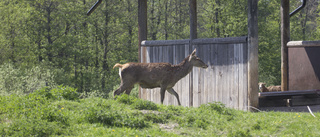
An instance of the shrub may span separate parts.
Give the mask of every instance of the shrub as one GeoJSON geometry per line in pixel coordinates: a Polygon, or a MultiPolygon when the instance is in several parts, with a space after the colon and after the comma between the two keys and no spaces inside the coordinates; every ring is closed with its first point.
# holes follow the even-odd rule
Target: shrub
{"type": "Polygon", "coordinates": [[[138,99],[136,99],[134,103],[132,105],[135,109],[144,110],[157,110],[158,108],[156,104],[150,101],[138,99]]]}
{"type": "Polygon", "coordinates": [[[5,64],[0,66],[0,95],[17,94],[30,93],[37,90],[41,89],[41,88],[46,86],[53,87],[57,85],[54,81],[54,76],[52,71],[48,69],[45,69],[41,67],[37,66],[30,68],[23,69],[17,68],[16,68],[11,64],[5,64]]]}
{"type": "Polygon", "coordinates": [[[41,136],[58,135],[62,135],[64,132],[64,127],[58,124],[53,122],[49,122],[45,120],[42,120],[38,118],[34,119],[26,119],[22,118],[24,119],[16,119],[9,125],[8,126],[0,125],[0,136],[41,136]]]}
{"type": "Polygon", "coordinates": [[[228,108],[225,107],[225,105],[219,102],[213,102],[215,103],[202,104],[200,107],[200,111],[201,109],[206,110],[213,110],[220,114],[227,115],[235,115],[232,113],[234,113],[232,109],[228,108]]]}
{"type": "Polygon", "coordinates": [[[104,109],[97,107],[90,107],[92,108],[88,108],[86,115],[87,116],[85,116],[89,123],[100,123],[106,125],[120,127],[140,128],[148,127],[149,126],[148,123],[146,123],[142,117],[138,117],[132,113],[125,112],[109,109],[104,109]]]}
{"type": "Polygon", "coordinates": [[[52,89],[51,89],[50,93],[51,92],[53,96],[59,100],[63,99],[70,100],[78,100],[79,98],[79,94],[76,90],[76,89],[71,87],[65,86],[60,85],[60,86],[57,87],[52,89]]]}
{"type": "Polygon", "coordinates": [[[144,120],[153,122],[154,123],[167,123],[169,118],[167,117],[166,116],[166,115],[161,114],[147,113],[148,114],[144,114],[144,120]]]}
{"type": "Polygon", "coordinates": [[[123,94],[116,96],[116,101],[121,102],[119,103],[129,104],[129,105],[135,102],[137,99],[136,97],[130,96],[126,94],[123,94]]]}
{"type": "Polygon", "coordinates": [[[233,131],[227,134],[229,135],[226,136],[231,137],[249,137],[253,136],[250,134],[250,130],[240,129],[234,132],[235,131],[233,131]]]}

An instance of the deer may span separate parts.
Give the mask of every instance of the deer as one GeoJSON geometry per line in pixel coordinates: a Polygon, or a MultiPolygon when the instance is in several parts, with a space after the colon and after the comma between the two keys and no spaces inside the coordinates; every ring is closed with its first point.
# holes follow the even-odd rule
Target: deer
{"type": "Polygon", "coordinates": [[[259,85],[259,90],[262,92],[267,92],[278,91],[282,91],[281,88],[281,86],[280,85],[274,86],[265,87],[265,84],[267,83],[263,83],[262,82],[258,83],[259,85]]]}
{"type": "Polygon", "coordinates": [[[197,67],[206,69],[208,67],[200,58],[196,56],[196,48],[195,50],[180,63],[176,65],[173,65],[169,63],[137,63],[131,62],[123,64],[116,63],[113,68],[119,68],[119,74],[121,81],[119,88],[114,91],[114,97],[124,92],[129,95],[135,84],[139,84],[143,88],[151,89],[156,88],[160,88],[161,105],[163,103],[165,95],[165,91],[167,91],[171,94],[175,96],[178,102],[178,105],[181,105],[178,94],[173,88],[176,83],[192,71],[193,67],[197,67]]]}

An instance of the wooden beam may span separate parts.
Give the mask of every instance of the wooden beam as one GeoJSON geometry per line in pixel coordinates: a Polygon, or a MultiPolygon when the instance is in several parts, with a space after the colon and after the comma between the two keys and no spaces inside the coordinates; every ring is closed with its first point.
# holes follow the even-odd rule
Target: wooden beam
{"type": "Polygon", "coordinates": [[[287,43],[289,42],[290,38],[290,25],[289,6],[289,0],[281,0],[281,9],[280,7],[281,15],[281,87],[282,91],[287,91],[288,89],[288,52],[287,43]]]}
{"type": "Polygon", "coordinates": [[[289,48],[292,47],[320,47],[320,41],[291,41],[287,43],[287,47],[289,48]]]}
{"type": "MultiPolygon", "coordinates": [[[[189,0],[189,8],[190,24],[190,37],[189,52],[191,52],[193,50],[192,45],[192,40],[197,38],[197,0],[189,0]]],[[[193,73],[190,73],[190,78],[189,82],[190,80],[189,89],[190,89],[189,92],[189,106],[193,106],[194,105],[193,100],[193,73]]]]}
{"type": "Polygon", "coordinates": [[[139,62],[141,62],[141,42],[145,40],[147,40],[147,0],[138,0],[138,25],[139,37],[138,35],[139,39],[139,46],[138,50],[139,54],[139,62]]]}
{"type": "Polygon", "coordinates": [[[248,0],[248,106],[257,108],[259,106],[258,91],[258,42],[258,0],[248,0]]]}
{"type": "MultiPolygon", "coordinates": [[[[146,52],[146,48],[144,46],[141,50],[141,42],[145,40],[147,40],[147,0],[138,0],[138,28],[139,34],[138,32],[139,37],[139,41],[138,54],[138,61],[141,62],[142,60],[142,56],[140,55],[144,55],[146,54],[141,54],[146,52]]],[[[141,88],[139,88],[139,98],[141,98],[141,88]]]]}
{"type": "Polygon", "coordinates": [[[198,38],[197,37],[197,1],[195,0],[189,0],[189,4],[190,10],[189,9],[190,14],[189,12],[190,16],[190,40],[198,38]]]}

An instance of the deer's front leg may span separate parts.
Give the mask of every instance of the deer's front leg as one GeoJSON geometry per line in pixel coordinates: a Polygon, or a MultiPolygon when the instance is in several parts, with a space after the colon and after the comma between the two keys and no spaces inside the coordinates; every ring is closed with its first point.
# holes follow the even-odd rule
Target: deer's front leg
{"type": "Polygon", "coordinates": [[[161,103],[162,105],[164,100],[166,87],[161,87],[160,93],[161,97],[161,103]]]}

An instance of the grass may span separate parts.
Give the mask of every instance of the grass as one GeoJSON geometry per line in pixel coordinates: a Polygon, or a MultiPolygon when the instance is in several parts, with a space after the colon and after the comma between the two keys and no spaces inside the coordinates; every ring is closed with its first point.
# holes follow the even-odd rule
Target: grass
{"type": "Polygon", "coordinates": [[[226,108],[222,103],[209,103],[196,108],[191,107],[171,106],[166,106],[139,99],[133,96],[122,95],[114,99],[107,99],[99,97],[91,97],[79,99],[75,89],[60,86],[54,89],[44,88],[27,95],[18,95],[14,94],[6,96],[0,96],[0,136],[116,136],[192,136],[320,136],[320,132],[318,128],[320,125],[319,119],[320,113],[315,113],[316,118],[307,113],[261,112],[256,113],[239,111],[226,108]]]}

